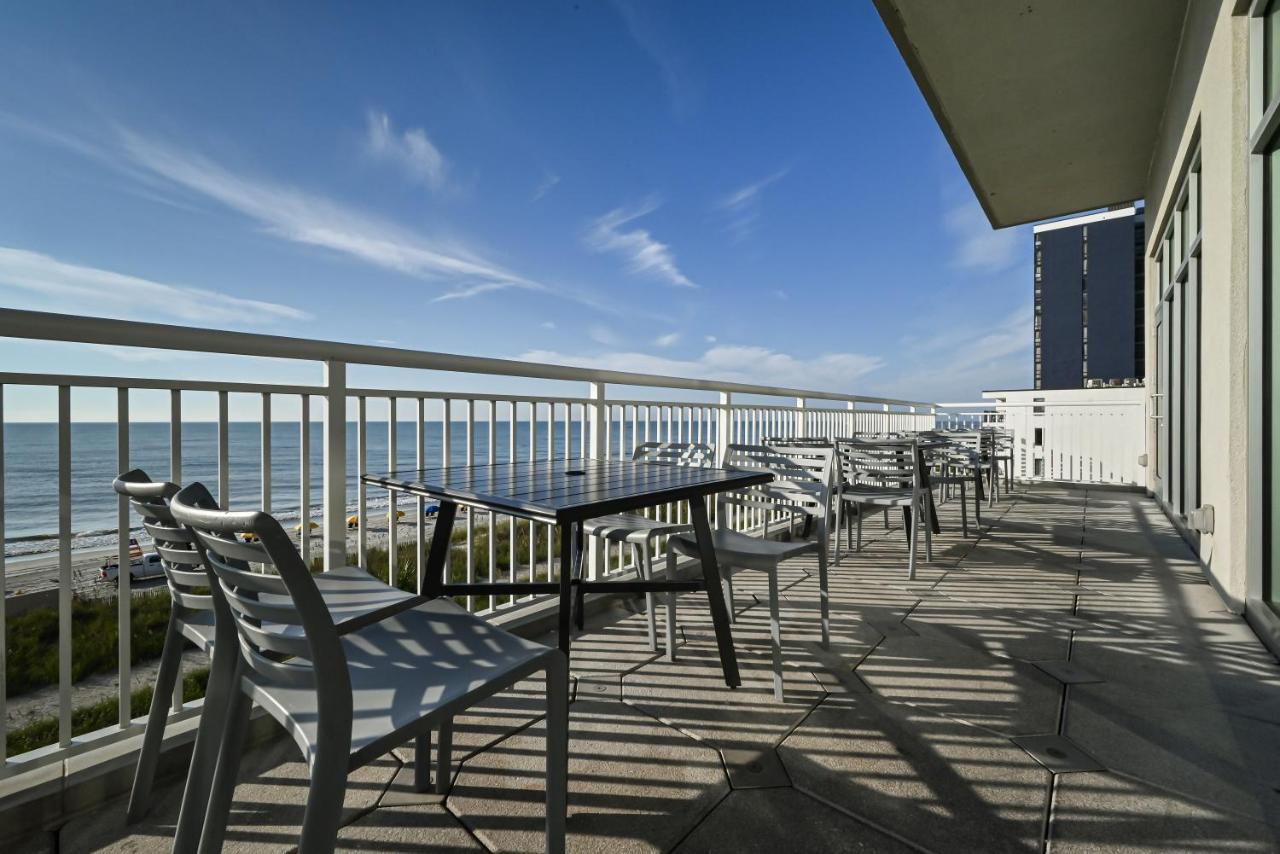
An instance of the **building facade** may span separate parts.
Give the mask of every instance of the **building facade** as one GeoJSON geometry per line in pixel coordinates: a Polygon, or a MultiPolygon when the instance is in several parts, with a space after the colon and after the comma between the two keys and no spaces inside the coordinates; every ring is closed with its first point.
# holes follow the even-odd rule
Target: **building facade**
{"type": "Polygon", "coordinates": [[[1145,375],[1145,346],[1143,292],[1144,274],[1143,253],[1144,219],[1142,210],[1129,205],[1118,209],[1037,225],[1034,229],[1034,389],[1077,389],[1086,387],[1136,385],[1145,375]]]}
{"type": "MultiPolygon", "coordinates": [[[[1192,545],[1211,584],[1275,651],[1280,650],[1280,263],[1280,3],[1273,0],[1132,0],[1128,2],[939,4],[928,0],[874,0],[994,228],[1108,208],[1127,199],[1145,199],[1143,315],[1146,435],[1142,484],[1192,545]],[[1079,62],[1081,44],[1089,44],[1090,63],[1079,62]],[[1052,109],[1026,110],[1027,103],[1052,103],[1052,109]]],[[[1093,372],[1097,308],[1090,300],[1090,376],[1093,372]]]]}

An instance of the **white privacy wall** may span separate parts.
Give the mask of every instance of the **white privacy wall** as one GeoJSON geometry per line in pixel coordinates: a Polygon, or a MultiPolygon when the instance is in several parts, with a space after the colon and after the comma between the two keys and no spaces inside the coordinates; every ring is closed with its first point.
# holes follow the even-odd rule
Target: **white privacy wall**
{"type": "Polygon", "coordinates": [[[1005,427],[1014,433],[1014,476],[1018,478],[1145,486],[1146,422],[1146,388],[991,391],[982,393],[985,399],[993,401],[1005,427]]]}

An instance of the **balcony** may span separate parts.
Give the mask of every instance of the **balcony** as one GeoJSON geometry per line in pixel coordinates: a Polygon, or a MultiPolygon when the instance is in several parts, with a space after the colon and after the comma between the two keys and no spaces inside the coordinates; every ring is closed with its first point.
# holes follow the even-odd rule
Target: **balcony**
{"type": "MultiPolygon", "coordinates": [[[[124,571],[106,583],[87,579],[105,549],[126,567],[133,519],[110,492],[110,475],[136,464],[159,430],[158,476],[205,480],[235,506],[267,507],[297,520],[296,543],[317,565],[397,555],[400,570],[411,570],[431,525],[420,509],[360,485],[357,474],[416,463],[576,457],[620,458],[644,439],[756,443],[773,436],[820,437],[998,422],[1013,431],[1013,489],[984,510],[981,530],[961,535],[960,502],[938,491],[940,527],[932,556],[909,582],[901,521],[867,523],[865,544],[831,570],[832,644],[818,645],[816,568],[810,559],[789,560],[780,576],[787,693],[781,704],[772,698],[764,580],[739,575],[733,629],[745,683],[732,691],[722,681],[705,611],[683,595],[677,661],[649,651],[644,618],[626,597],[598,597],[573,648],[568,841],[571,850],[930,850],[1140,849],[1273,850],[1280,825],[1280,784],[1270,763],[1280,731],[1280,670],[1242,619],[1227,609],[1172,523],[1138,488],[1147,414],[1141,390],[1122,389],[1113,401],[1054,404],[1006,394],[977,405],[955,405],[506,362],[381,348],[0,310],[0,336],[218,353],[322,368],[319,384],[265,382],[252,369],[216,381],[0,373],[0,390],[44,388],[49,402],[53,550],[47,558],[5,561],[6,616],[20,597],[56,616],[57,679],[23,695],[0,692],[8,729],[35,695],[52,710],[50,744],[6,756],[0,778],[0,844],[8,850],[168,849],[200,701],[179,702],[150,815],[126,827],[123,805],[144,720],[133,713],[133,692],[151,666],[133,656],[132,603],[156,588],[124,571]],[[115,597],[119,636],[114,673],[77,679],[76,605],[102,596],[115,597]],[[117,412],[102,459],[84,459],[87,432],[74,407],[91,395],[107,395],[117,412]],[[96,489],[117,523],[108,546],[84,544],[96,489]],[[107,697],[111,724],[80,733],[76,710],[107,697]],[[163,425],[140,424],[136,414],[158,399],[168,418],[163,425]],[[361,374],[395,368],[399,385],[366,385],[361,374]],[[231,417],[251,404],[257,424],[231,417]]],[[[531,851],[542,848],[541,695],[531,686],[501,696],[456,722],[451,787],[444,797],[412,791],[412,751],[404,747],[352,776],[339,846],[389,851],[428,847],[531,851]]],[[[261,717],[236,793],[226,850],[287,850],[297,843],[307,772],[291,742],[261,717]]],[[[453,548],[469,580],[559,569],[538,531],[501,541],[502,519],[468,518],[453,548]]],[[[547,637],[548,602],[473,598],[471,608],[528,637],[547,637]]],[[[12,527],[20,508],[13,484],[26,471],[6,430],[5,518],[12,527]]],[[[587,571],[599,579],[632,573],[629,556],[599,548],[587,571]]]]}

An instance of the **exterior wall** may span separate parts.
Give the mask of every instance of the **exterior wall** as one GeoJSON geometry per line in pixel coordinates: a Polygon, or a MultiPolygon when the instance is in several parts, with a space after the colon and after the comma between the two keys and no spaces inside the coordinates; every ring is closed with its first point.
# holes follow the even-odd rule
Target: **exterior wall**
{"type": "Polygon", "coordinates": [[[1137,486],[1142,486],[1146,479],[1143,456],[1145,452],[1146,390],[1141,387],[1087,389],[985,391],[983,397],[997,402],[995,408],[1005,428],[1012,431],[1014,439],[1014,477],[1021,478],[1137,486]]]}
{"type": "MultiPolygon", "coordinates": [[[[1232,15],[1234,4],[1228,0],[1192,0],[1188,7],[1182,42],[1147,183],[1146,348],[1148,387],[1156,367],[1155,313],[1159,302],[1161,285],[1153,258],[1190,158],[1198,144],[1201,156],[1202,247],[1200,269],[1202,299],[1200,385],[1201,502],[1215,507],[1215,531],[1200,538],[1199,553],[1213,580],[1233,608],[1241,608],[1248,593],[1246,548],[1247,436],[1248,259],[1248,60],[1246,19],[1232,15]]],[[[1158,445],[1156,422],[1149,422],[1148,445],[1153,455],[1158,445]]],[[[1159,485],[1148,466],[1147,487],[1159,495],[1159,485]]]]}

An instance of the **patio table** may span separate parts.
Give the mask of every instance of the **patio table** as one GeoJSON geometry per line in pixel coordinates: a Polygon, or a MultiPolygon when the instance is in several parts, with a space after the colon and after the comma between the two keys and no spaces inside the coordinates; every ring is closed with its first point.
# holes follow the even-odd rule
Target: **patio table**
{"type": "Polygon", "coordinates": [[[440,505],[420,588],[425,597],[464,595],[500,595],[559,594],[559,647],[569,654],[572,597],[575,590],[635,593],[706,591],[725,681],[732,688],[741,684],[706,508],[706,496],[768,483],[773,477],[769,472],[687,467],[627,461],[579,459],[452,466],[361,475],[364,483],[439,501],[440,505]],[[681,501],[687,502],[700,553],[702,578],[691,580],[589,580],[572,577],[575,544],[580,548],[582,523],[589,519],[681,501]],[[561,526],[559,581],[455,583],[446,578],[452,530],[459,505],[561,526]]]}

